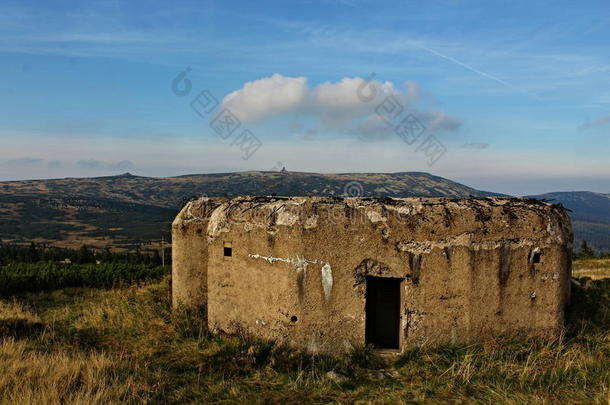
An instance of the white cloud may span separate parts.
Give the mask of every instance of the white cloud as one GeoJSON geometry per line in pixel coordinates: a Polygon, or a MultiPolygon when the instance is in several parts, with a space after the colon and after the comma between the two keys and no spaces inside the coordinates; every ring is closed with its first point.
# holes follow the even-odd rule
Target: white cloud
{"type": "MultiPolygon", "coordinates": [[[[335,83],[327,82],[321,84],[315,87],[312,91],[312,100],[313,104],[323,109],[327,108],[341,110],[362,109],[365,104],[359,94],[370,82],[362,78],[356,77],[354,78],[344,78],[335,83]]],[[[395,95],[399,94],[394,87],[393,83],[389,82],[382,83],[373,79],[370,83],[380,92],[384,95],[395,95]]]]}
{"type": "Polygon", "coordinates": [[[371,114],[359,123],[355,129],[355,133],[362,138],[367,139],[382,139],[386,138],[394,133],[392,128],[387,125],[380,116],[375,114],[371,114]]]}
{"type": "Polygon", "coordinates": [[[443,130],[447,130],[452,131],[456,130],[461,126],[462,122],[459,118],[451,116],[447,114],[443,111],[429,111],[421,114],[423,119],[429,123],[430,129],[434,131],[443,130]]]}
{"type": "Polygon", "coordinates": [[[396,105],[396,111],[405,115],[414,114],[429,131],[454,131],[460,127],[461,120],[442,111],[434,110],[419,110],[417,104],[423,93],[418,84],[412,81],[406,81],[401,89],[392,82],[366,79],[358,77],[348,77],[335,82],[325,82],[313,87],[308,86],[306,77],[287,77],[277,73],[269,77],[245,83],[243,87],[227,95],[223,100],[224,106],[228,108],[240,119],[246,122],[258,121],[284,113],[302,114],[317,120],[321,129],[328,129],[341,133],[355,134],[361,137],[372,138],[384,138],[392,132],[392,127],[401,122],[399,117],[388,126],[375,111],[391,95],[396,105]]]}
{"type": "Polygon", "coordinates": [[[300,107],[304,102],[307,95],[307,87],[306,83],[307,79],[303,77],[286,77],[279,74],[275,74],[270,77],[260,79],[245,83],[242,88],[227,95],[223,100],[223,104],[228,108],[240,119],[244,121],[255,121],[266,117],[272,115],[289,111],[300,107]]]}
{"type": "Polygon", "coordinates": [[[399,97],[402,96],[395,88],[392,82],[368,81],[362,78],[354,77],[356,78],[344,78],[335,83],[327,82],[321,84],[311,89],[310,100],[310,106],[311,111],[319,116],[323,125],[335,129],[341,129],[346,132],[350,132],[348,127],[350,122],[362,119],[370,114],[374,106],[367,102],[369,95],[369,89],[375,92],[375,99],[382,100],[386,97],[392,95],[399,97]]]}

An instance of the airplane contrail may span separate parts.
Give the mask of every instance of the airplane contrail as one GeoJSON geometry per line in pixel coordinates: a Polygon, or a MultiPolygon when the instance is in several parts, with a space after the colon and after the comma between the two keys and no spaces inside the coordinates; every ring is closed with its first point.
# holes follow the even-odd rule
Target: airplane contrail
{"type": "Polygon", "coordinates": [[[434,55],[442,58],[480,75],[484,77],[497,82],[505,86],[517,91],[525,93],[539,100],[539,99],[536,95],[524,90],[517,87],[497,77],[477,69],[458,60],[450,56],[444,54],[435,50],[414,42],[411,42],[412,45],[418,48],[428,52],[434,55]]]}

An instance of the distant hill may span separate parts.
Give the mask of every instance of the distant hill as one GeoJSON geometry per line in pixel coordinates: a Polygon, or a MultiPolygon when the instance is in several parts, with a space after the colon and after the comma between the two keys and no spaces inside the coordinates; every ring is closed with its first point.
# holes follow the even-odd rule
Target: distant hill
{"type": "MultiPolygon", "coordinates": [[[[152,240],[158,242],[162,235],[169,241],[171,222],[184,201],[192,197],[207,196],[270,195],[372,196],[406,197],[485,197],[499,194],[477,190],[444,178],[421,172],[324,174],[296,172],[254,172],[198,174],[164,178],[141,177],[128,174],[94,178],[74,178],[0,182],[0,240],[26,243],[32,241],[70,247],[86,244],[99,247],[130,248],[137,244],[144,244],[145,249],[152,240]]],[[[572,211],[576,247],[584,238],[598,250],[610,251],[610,195],[587,192],[559,192],[537,195],[532,197],[562,204],[572,211]]]]}
{"type": "Polygon", "coordinates": [[[141,177],[128,174],[107,177],[0,182],[0,239],[6,241],[25,242],[34,241],[72,247],[86,244],[101,247],[127,247],[159,239],[162,235],[169,239],[170,224],[183,202],[190,197],[207,196],[268,195],[377,196],[404,197],[416,196],[433,197],[484,197],[498,194],[480,191],[440,177],[421,172],[324,174],[293,172],[244,172],[240,173],[201,174],[166,178],[141,177]]]}
{"type": "Polygon", "coordinates": [[[41,196],[58,198],[75,197],[102,199],[172,208],[177,208],[184,197],[205,195],[212,196],[265,195],[275,194],[287,196],[302,195],[340,196],[347,192],[353,195],[402,197],[415,196],[446,197],[489,196],[498,194],[477,190],[441,177],[419,172],[391,173],[363,173],[325,174],[294,172],[256,172],[247,172],[211,174],[198,174],[164,178],[158,178],[135,176],[128,173],[116,176],[89,178],[70,178],[51,180],[39,180],[0,182],[0,195],[41,196]]]}
{"type": "Polygon", "coordinates": [[[572,218],[575,237],[575,246],[579,247],[582,240],[586,240],[597,250],[610,251],[610,194],[602,194],[585,191],[578,192],[556,192],[530,196],[534,198],[547,200],[554,203],[560,203],[565,207],[572,211],[570,214],[572,218]]]}

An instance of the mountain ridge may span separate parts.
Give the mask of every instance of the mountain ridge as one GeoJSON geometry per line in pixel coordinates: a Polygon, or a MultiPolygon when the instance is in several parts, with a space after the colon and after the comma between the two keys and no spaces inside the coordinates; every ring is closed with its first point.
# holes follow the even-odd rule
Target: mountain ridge
{"type": "MultiPolygon", "coordinates": [[[[170,224],[185,200],[195,197],[208,196],[275,195],[294,196],[298,195],[385,197],[450,197],[454,198],[504,196],[504,194],[478,190],[460,183],[425,172],[359,173],[329,173],[274,171],[247,171],[201,174],[191,174],[169,177],[148,177],[125,173],[117,175],[86,178],[69,177],[60,179],[0,181],[0,240],[22,243],[34,242],[74,247],[84,244],[100,247],[127,248],[164,237],[170,238],[170,224]]],[[[610,199],[607,194],[587,192],[560,192],[526,196],[558,203],[571,210],[577,244],[586,239],[597,249],[610,251],[610,199]]]]}
{"type": "Polygon", "coordinates": [[[61,196],[66,195],[93,198],[106,198],[129,202],[173,208],[177,207],[184,197],[195,195],[222,196],[253,195],[311,195],[338,196],[344,194],[348,184],[362,187],[351,190],[351,196],[389,196],[400,197],[417,196],[440,197],[464,197],[471,195],[479,197],[499,195],[491,192],[481,191],[441,177],[422,172],[376,173],[332,173],[328,174],[299,172],[246,171],[240,172],[183,175],[174,177],[155,177],[135,176],[128,173],[116,176],[108,176],[88,178],[72,178],[0,182],[0,195],[8,194],[30,196],[44,194],[51,196],[61,196]]]}

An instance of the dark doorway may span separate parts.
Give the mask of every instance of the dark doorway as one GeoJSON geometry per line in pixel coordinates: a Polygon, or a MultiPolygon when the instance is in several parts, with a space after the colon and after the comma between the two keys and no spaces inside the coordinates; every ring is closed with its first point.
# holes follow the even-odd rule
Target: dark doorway
{"type": "Polygon", "coordinates": [[[400,289],[401,279],[393,278],[366,277],[366,324],[365,335],[366,343],[384,349],[399,349],[400,304],[400,289]]]}

